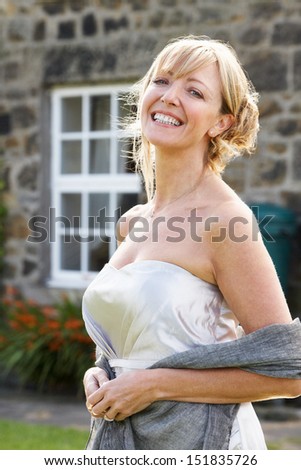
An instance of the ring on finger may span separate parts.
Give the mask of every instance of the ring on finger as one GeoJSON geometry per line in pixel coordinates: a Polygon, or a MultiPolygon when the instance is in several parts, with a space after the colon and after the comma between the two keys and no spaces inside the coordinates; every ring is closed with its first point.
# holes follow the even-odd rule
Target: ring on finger
{"type": "Polygon", "coordinates": [[[93,409],[93,405],[91,403],[87,403],[87,405],[86,405],[89,412],[91,413],[92,409],[93,409]]]}
{"type": "Polygon", "coordinates": [[[114,418],[111,418],[107,417],[106,413],[103,418],[105,419],[103,420],[110,422],[114,421],[114,418]]]}

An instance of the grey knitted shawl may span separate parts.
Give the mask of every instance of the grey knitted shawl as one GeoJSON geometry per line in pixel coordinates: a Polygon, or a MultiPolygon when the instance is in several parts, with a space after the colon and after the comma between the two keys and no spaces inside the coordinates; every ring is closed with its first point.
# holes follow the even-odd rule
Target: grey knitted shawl
{"type": "MultiPolygon", "coordinates": [[[[232,426],[240,404],[214,404],[166,401],[159,401],[152,404],[144,410],[122,421],[107,422],[102,419],[92,419],[90,435],[86,449],[117,450],[145,449],[149,450],[158,449],[197,450],[202,449],[221,450],[228,449],[232,426]]],[[[160,368],[181,368],[198,369],[221,368],[239,368],[254,373],[272,377],[284,378],[301,379],[301,326],[300,319],[298,318],[288,324],[274,324],[255,331],[236,340],[227,342],[207,345],[201,345],[181,353],[176,353],[153,364],[149,369],[160,368]]],[[[110,379],[114,378],[114,374],[107,361],[102,355],[95,364],[107,371],[110,379]]]]}

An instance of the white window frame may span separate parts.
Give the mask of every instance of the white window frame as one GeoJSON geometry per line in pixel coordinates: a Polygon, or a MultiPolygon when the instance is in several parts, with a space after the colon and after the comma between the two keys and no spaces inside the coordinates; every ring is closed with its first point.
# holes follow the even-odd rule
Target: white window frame
{"type": "MultiPolygon", "coordinates": [[[[134,173],[117,173],[118,143],[117,137],[121,134],[118,125],[118,95],[129,90],[129,85],[116,84],[108,86],[94,86],[63,88],[57,88],[52,91],[51,144],[51,207],[55,209],[56,216],[61,214],[61,194],[72,193],[82,193],[81,219],[85,220],[88,214],[88,193],[109,193],[110,201],[110,207],[117,209],[117,193],[141,193],[141,182],[139,176],[134,173]],[[88,143],[91,138],[109,138],[111,143],[110,148],[110,173],[98,174],[88,174],[88,143]],[[98,95],[111,95],[111,130],[90,131],[89,98],[98,95]],[[61,144],[62,140],[82,140],[82,174],[62,174],[60,170],[61,166],[61,144]],[[62,99],[72,97],[82,97],[82,132],[62,132],[62,99]]],[[[85,288],[95,277],[97,273],[88,270],[88,243],[83,243],[81,247],[81,271],[66,270],[60,269],[60,235],[64,235],[64,229],[59,227],[56,222],[54,234],[54,241],[50,243],[50,263],[51,267],[50,278],[48,282],[49,287],[76,288],[85,288]]],[[[115,233],[112,223],[110,228],[106,227],[105,234],[111,238],[109,249],[109,258],[116,249],[115,233]]],[[[89,229],[80,228],[81,237],[88,237],[89,229]]]]}

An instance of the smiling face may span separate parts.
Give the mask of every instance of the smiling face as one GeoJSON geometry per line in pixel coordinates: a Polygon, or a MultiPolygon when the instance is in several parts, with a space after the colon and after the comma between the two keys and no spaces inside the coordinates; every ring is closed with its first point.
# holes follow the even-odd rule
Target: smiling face
{"type": "Polygon", "coordinates": [[[159,149],[170,148],[184,149],[188,151],[205,152],[210,138],[216,136],[224,130],[224,116],[220,113],[222,102],[220,77],[217,64],[215,62],[181,76],[171,72],[159,72],[155,73],[143,97],[141,108],[141,119],[142,131],[148,141],[159,149]]]}
{"type": "MultiPolygon", "coordinates": [[[[258,95],[245,73],[234,50],[228,43],[203,36],[188,35],[170,41],[157,56],[144,76],[135,85],[129,97],[129,105],[135,105],[136,111],[133,115],[129,127],[133,134],[133,158],[144,176],[146,189],[149,199],[153,195],[156,177],[153,164],[154,145],[157,157],[161,151],[168,152],[175,156],[185,157],[184,151],[193,148],[206,165],[217,174],[221,173],[230,159],[243,153],[252,153],[255,147],[258,130],[258,95]]],[[[192,156],[190,150],[188,156],[192,156]]]]}

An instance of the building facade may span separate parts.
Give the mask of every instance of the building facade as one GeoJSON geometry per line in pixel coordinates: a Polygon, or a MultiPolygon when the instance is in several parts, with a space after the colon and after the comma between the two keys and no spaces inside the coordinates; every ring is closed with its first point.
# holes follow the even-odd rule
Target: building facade
{"type": "Polygon", "coordinates": [[[301,237],[300,233],[301,213],[301,0],[68,0],[0,0],[0,141],[1,169],[4,185],[2,200],[7,210],[6,227],[4,282],[17,286],[25,295],[49,302],[63,290],[79,295],[117,247],[113,229],[119,214],[143,198],[141,182],[126,156],[130,136],[120,136],[119,120],[128,112],[122,103],[122,96],[146,71],[157,52],[172,38],[189,34],[204,35],[228,41],[236,49],[243,64],[260,95],[261,128],[257,151],[253,157],[235,159],[225,171],[224,178],[247,203],[271,203],[293,210],[298,229],[290,241],[292,252],[289,268],[287,297],[292,311],[297,316],[301,310],[301,237]]]}

